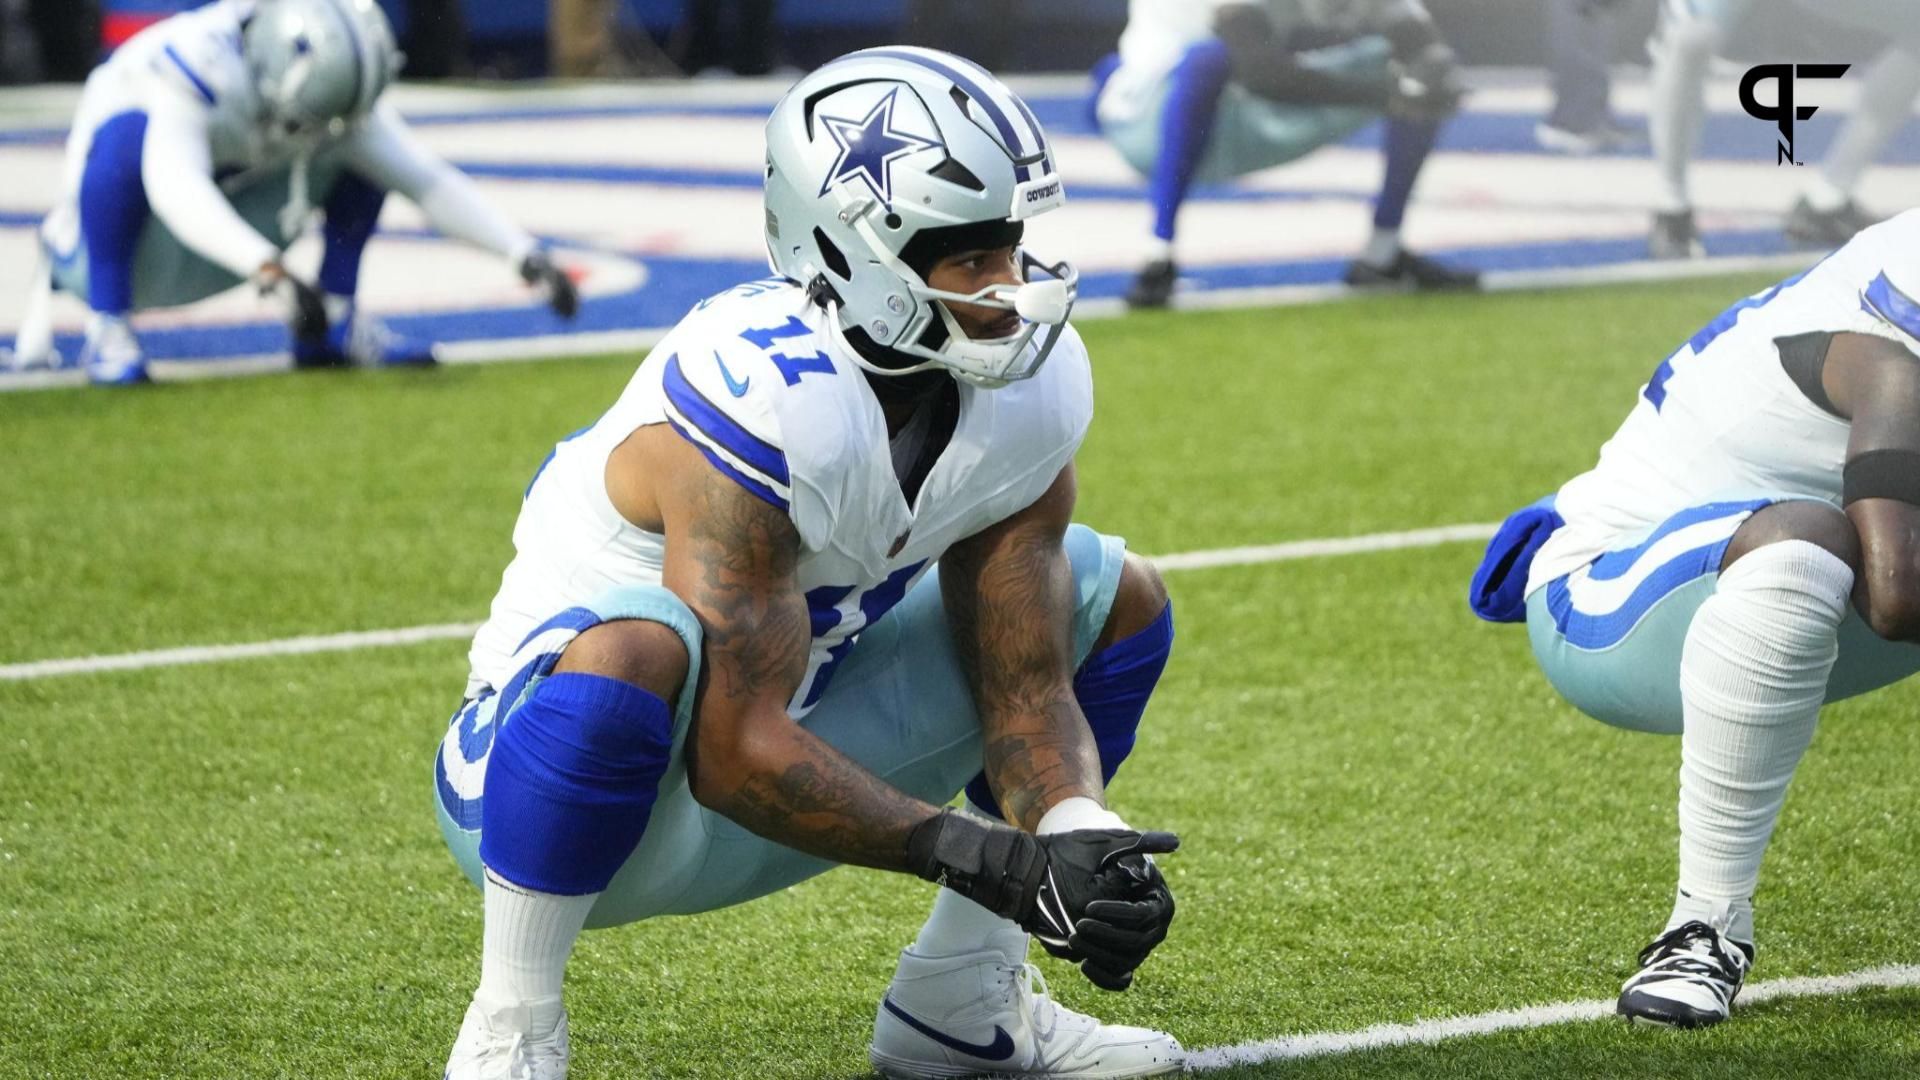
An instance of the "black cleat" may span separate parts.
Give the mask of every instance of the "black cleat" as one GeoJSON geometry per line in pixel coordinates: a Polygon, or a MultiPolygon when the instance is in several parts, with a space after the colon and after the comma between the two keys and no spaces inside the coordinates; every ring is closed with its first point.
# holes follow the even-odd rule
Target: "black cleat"
{"type": "Polygon", "coordinates": [[[1177,269],[1171,259],[1157,259],[1150,262],[1142,269],[1125,296],[1128,307],[1132,309],[1156,309],[1169,307],[1177,279],[1177,269]]]}
{"type": "Polygon", "coordinates": [[[1675,260],[1704,257],[1705,250],[1698,233],[1691,210],[1655,213],[1648,243],[1648,254],[1654,260],[1675,260]]]}
{"type": "Polygon", "coordinates": [[[1878,223],[1880,219],[1865,211],[1851,199],[1832,211],[1816,211],[1804,196],[1796,201],[1790,210],[1784,226],[1785,236],[1794,247],[1814,249],[1833,249],[1845,244],[1858,232],[1878,223]]]}
{"type": "Polygon", "coordinates": [[[1753,944],[1735,941],[1706,923],[1695,919],[1663,934],[1639,953],[1640,970],[1625,983],[1617,1003],[1617,1012],[1632,1022],[1689,1029],[1710,1026],[1726,1019],[1754,958],[1753,944]]]}
{"type": "Polygon", "coordinates": [[[1471,269],[1454,267],[1426,257],[1402,250],[1391,263],[1381,266],[1357,259],[1348,265],[1343,280],[1349,287],[1431,291],[1471,291],[1480,287],[1480,272],[1471,269]]]}

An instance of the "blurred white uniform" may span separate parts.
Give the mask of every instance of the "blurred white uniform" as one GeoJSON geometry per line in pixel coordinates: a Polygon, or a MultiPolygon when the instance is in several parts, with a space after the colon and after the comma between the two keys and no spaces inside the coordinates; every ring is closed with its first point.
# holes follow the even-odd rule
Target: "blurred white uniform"
{"type": "Polygon", "coordinates": [[[143,248],[166,235],[212,266],[195,267],[142,250],[142,267],[166,266],[168,272],[136,275],[134,308],[168,306],[204,297],[254,273],[296,237],[342,171],[351,171],[381,190],[398,192],[417,204],[435,230],[517,261],[535,248],[533,239],[481,198],[468,179],[419,145],[392,106],[382,101],[361,120],[305,140],[277,139],[265,128],[263,108],[241,52],[241,29],[255,9],[254,0],[220,0],[165,20],[135,35],[88,78],[69,138],[62,192],[42,231],[63,289],[88,296],[82,191],[97,136],[139,138],[125,156],[139,163],[139,186],[128,186],[127,198],[143,192],[156,220],[139,241],[143,248]],[[143,115],[145,124],[109,129],[113,121],[143,115]]]}

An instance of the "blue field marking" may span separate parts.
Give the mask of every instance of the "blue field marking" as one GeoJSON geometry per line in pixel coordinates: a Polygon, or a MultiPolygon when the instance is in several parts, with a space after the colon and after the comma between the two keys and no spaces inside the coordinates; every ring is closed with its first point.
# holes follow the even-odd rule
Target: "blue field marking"
{"type": "MultiPolygon", "coordinates": [[[[409,124],[419,127],[658,117],[764,119],[772,102],[734,103],[644,103],[517,108],[426,113],[408,116],[409,124]]],[[[1533,130],[1540,116],[1530,112],[1467,111],[1453,118],[1441,129],[1440,151],[1548,156],[1534,141],[1533,130]]],[[[1769,128],[1740,113],[1711,113],[1706,117],[1697,155],[1699,160],[1773,162],[1777,150],[1769,128]]],[[[1099,134],[1089,118],[1085,96],[1055,94],[1027,99],[1050,139],[1063,135],[1093,136],[1099,134]]],[[[1848,114],[1825,109],[1796,128],[1795,150],[1802,161],[1814,162],[1824,155],[1848,114]]],[[[1881,164],[1920,165],[1920,119],[1909,120],[1876,161],[1881,164]]],[[[66,140],[66,129],[41,127],[0,131],[0,145],[58,145],[66,140]]],[[[1380,138],[1377,125],[1358,130],[1343,143],[1355,147],[1378,147],[1380,138]]],[[[1645,142],[1645,116],[1621,115],[1622,126],[1645,142]]],[[[1648,157],[1645,148],[1601,155],[1615,157],[1648,157]]]]}
{"type": "MultiPolygon", "coordinates": [[[[501,340],[582,331],[621,331],[670,327],[703,299],[742,282],[765,277],[765,260],[646,256],[634,256],[648,267],[647,282],[639,288],[584,298],[578,317],[571,323],[559,319],[538,301],[503,308],[383,315],[392,330],[409,338],[446,343],[501,340]]],[[[1444,250],[1433,253],[1485,271],[1531,270],[1634,262],[1645,258],[1644,239],[1573,240],[1444,250]]],[[[212,326],[158,327],[140,332],[149,358],[162,361],[203,360],[276,353],[287,349],[287,330],[275,321],[212,326]]],[[[1200,290],[1338,285],[1348,262],[1343,258],[1314,258],[1257,263],[1198,266],[1182,273],[1200,290]]],[[[1780,255],[1789,251],[1775,229],[1707,233],[1706,242],[1716,256],[1780,255]]],[[[1080,277],[1080,295],[1086,299],[1122,297],[1133,278],[1131,269],[1087,272],[1080,277]]],[[[78,334],[61,334],[55,341],[64,356],[77,356],[81,342],[78,334]]],[[[429,238],[423,233],[382,232],[382,240],[420,241],[429,238]]]]}

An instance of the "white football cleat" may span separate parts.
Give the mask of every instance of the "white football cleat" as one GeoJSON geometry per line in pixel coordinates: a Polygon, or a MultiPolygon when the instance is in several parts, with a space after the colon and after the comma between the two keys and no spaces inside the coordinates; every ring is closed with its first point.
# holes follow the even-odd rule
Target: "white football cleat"
{"type": "Polygon", "coordinates": [[[374,367],[385,366],[430,366],[437,362],[430,346],[395,333],[382,321],[371,314],[361,313],[350,302],[329,313],[331,320],[325,343],[296,341],[293,346],[295,366],[301,368],[374,367]]]}
{"type": "Polygon", "coordinates": [[[1642,968],[1625,983],[1617,1003],[1617,1013],[1636,1023],[1685,1028],[1710,1026],[1726,1019],[1754,958],[1754,945],[1730,938],[1719,928],[1695,919],[1668,931],[1646,947],[1637,958],[1642,968]]]}
{"type": "Polygon", "coordinates": [[[904,949],[898,969],[877,1013],[870,1060],[879,1073],[896,1080],[981,1076],[1037,1078],[1073,1077],[1106,1080],[1164,1075],[1182,1069],[1182,1049],[1170,1035],[1144,1028],[1109,1025],[1061,1006],[1052,999],[1036,967],[1009,957],[1024,957],[1025,933],[1004,930],[989,938],[989,947],[981,952],[932,959],[904,949]]]}
{"type": "Polygon", "coordinates": [[[96,313],[89,322],[81,357],[89,382],[99,385],[132,385],[150,382],[143,351],[125,317],[96,313]]]}
{"type": "Polygon", "coordinates": [[[443,1074],[443,1080],[566,1080],[570,1039],[565,1011],[558,997],[519,1006],[488,1006],[476,998],[469,1006],[443,1074]]]}

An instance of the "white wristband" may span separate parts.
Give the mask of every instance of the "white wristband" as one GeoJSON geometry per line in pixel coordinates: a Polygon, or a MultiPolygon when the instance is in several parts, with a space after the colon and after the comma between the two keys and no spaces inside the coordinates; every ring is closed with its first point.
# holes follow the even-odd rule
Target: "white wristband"
{"type": "Polygon", "coordinates": [[[1047,835],[1052,833],[1094,829],[1127,829],[1128,827],[1119,816],[1092,798],[1078,796],[1065,799],[1051,807],[1040,820],[1035,831],[1037,835],[1047,835]]]}

